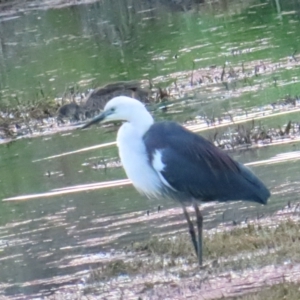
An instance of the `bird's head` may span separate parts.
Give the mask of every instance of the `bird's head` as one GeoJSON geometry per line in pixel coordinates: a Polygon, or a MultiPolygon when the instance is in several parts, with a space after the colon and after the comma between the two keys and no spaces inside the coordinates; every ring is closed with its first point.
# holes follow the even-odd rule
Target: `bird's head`
{"type": "Polygon", "coordinates": [[[82,127],[82,129],[86,128],[92,125],[100,122],[104,123],[107,122],[120,121],[124,121],[133,122],[137,120],[144,120],[150,117],[152,121],[151,115],[149,114],[144,105],[139,101],[135,99],[125,96],[119,96],[110,100],[105,106],[103,112],[94,118],[89,122],[82,127]]]}

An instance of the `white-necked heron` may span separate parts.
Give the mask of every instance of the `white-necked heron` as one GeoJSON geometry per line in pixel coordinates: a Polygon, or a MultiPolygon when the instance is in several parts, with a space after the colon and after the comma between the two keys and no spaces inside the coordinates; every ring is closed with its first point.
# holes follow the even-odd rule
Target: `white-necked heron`
{"type": "Polygon", "coordinates": [[[203,218],[198,206],[198,202],[239,200],[253,201],[262,204],[266,204],[270,194],[269,190],[264,185],[248,168],[237,162],[206,139],[186,129],[182,126],[174,122],[159,122],[155,123],[151,115],[142,103],[137,100],[123,96],[113,98],[107,103],[102,113],[82,127],[85,128],[99,122],[124,121],[117,134],[117,142],[120,158],[127,175],[137,190],[149,197],[160,197],[164,196],[176,199],[182,204],[184,214],[187,221],[192,242],[200,265],[202,264],[202,230],[203,218]],[[195,209],[198,238],[186,208],[186,204],[192,204],[195,209]]]}

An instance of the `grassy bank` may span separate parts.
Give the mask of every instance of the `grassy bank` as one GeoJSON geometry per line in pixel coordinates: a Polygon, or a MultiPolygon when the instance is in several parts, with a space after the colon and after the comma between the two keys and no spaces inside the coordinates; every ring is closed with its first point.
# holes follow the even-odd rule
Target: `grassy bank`
{"type": "Polygon", "coordinates": [[[82,296],[94,297],[96,295],[104,299],[115,299],[111,290],[118,290],[121,295],[119,299],[159,299],[163,293],[170,293],[174,290],[174,299],[186,299],[190,294],[191,299],[196,299],[191,291],[195,289],[203,294],[203,299],[258,299],[299,299],[299,286],[300,274],[294,267],[300,263],[300,221],[298,211],[287,214],[282,214],[236,226],[223,227],[205,232],[204,266],[199,269],[188,234],[180,234],[175,237],[154,237],[150,240],[139,243],[134,243],[128,247],[121,253],[116,253],[114,257],[100,263],[98,267],[92,269],[86,279],[86,284],[82,296]],[[220,293],[215,295],[212,291],[217,291],[220,293]]]}

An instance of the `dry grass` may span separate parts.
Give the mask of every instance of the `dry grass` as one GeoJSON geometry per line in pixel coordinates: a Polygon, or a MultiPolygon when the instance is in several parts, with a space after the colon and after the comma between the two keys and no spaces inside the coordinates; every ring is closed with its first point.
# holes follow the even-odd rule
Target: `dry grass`
{"type": "Polygon", "coordinates": [[[215,298],[210,296],[206,299],[259,300],[267,299],[278,300],[287,299],[296,300],[300,299],[299,285],[285,281],[283,274],[288,270],[290,274],[286,276],[297,283],[299,270],[294,270],[292,266],[300,262],[300,221],[296,218],[281,220],[273,220],[256,224],[240,225],[217,232],[213,230],[206,232],[204,258],[205,266],[199,269],[190,239],[189,234],[181,234],[174,237],[155,237],[145,242],[132,244],[126,252],[116,254],[115,259],[104,262],[98,267],[91,271],[82,289],[76,291],[57,293],[46,299],[52,300],[67,299],[135,299],[153,299],[160,299],[165,292],[184,296],[175,299],[184,299],[186,295],[193,299],[195,289],[201,294],[202,284],[206,286],[202,292],[214,291],[220,288],[224,291],[233,291],[225,298],[222,294],[215,298]],[[245,291],[245,295],[232,298],[228,296],[241,293],[245,291]],[[264,282],[255,280],[255,276],[262,276],[264,282]],[[283,268],[288,262],[286,270],[283,268]],[[258,286],[262,289],[257,291],[258,286]]]}
{"type": "Polygon", "coordinates": [[[249,224],[245,227],[238,227],[229,231],[217,233],[205,238],[205,255],[212,259],[215,259],[222,256],[227,256],[240,254],[242,252],[252,252],[261,249],[276,249],[276,251],[287,245],[295,245],[300,249],[300,235],[299,237],[300,222],[289,219],[286,221],[282,221],[273,227],[249,224]]]}
{"type": "MultiPolygon", "coordinates": [[[[216,259],[229,256],[237,255],[243,252],[252,252],[261,249],[279,249],[287,245],[295,245],[300,248],[300,238],[299,234],[300,226],[300,222],[289,219],[285,221],[281,221],[278,225],[271,227],[266,226],[249,224],[243,227],[236,227],[231,230],[219,232],[204,237],[204,259],[216,259]]],[[[187,258],[194,257],[194,251],[189,236],[186,234],[182,234],[172,238],[161,238],[155,237],[147,241],[140,243],[134,243],[131,249],[135,252],[143,252],[149,255],[166,255],[172,258],[185,257],[187,258]]]]}
{"type": "Polygon", "coordinates": [[[300,298],[300,286],[299,284],[291,283],[283,283],[269,287],[257,292],[229,299],[227,300],[265,300],[269,299],[276,300],[299,300],[300,298]]]}
{"type": "MultiPolygon", "coordinates": [[[[204,241],[204,262],[207,264],[201,269],[207,269],[210,274],[216,274],[224,271],[235,270],[241,270],[248,267],[261,267],[270,264],[277,264],[285,262],[300,262],[300,222],[289,219],[274,226],[266,226],[249,224],[243,227],[237,227],[227,231],[219,232],[205,236],[204,241]]],[[[165,269],[176,268],[180,269],[184,265],[191,265],[190,270],[186,272],[178,271],[180,276],[187,276],[195,271],[197,260],[188,234],[181,234],[175,237],[163,237],[165,238],[154,237],[144,242],[133,244],[125,256],[126,260],[121,259],[109,261],[91,272],[90,282],[109,280],[110,278],[122,275],[129,275],[144,274],[165,269]]]]}

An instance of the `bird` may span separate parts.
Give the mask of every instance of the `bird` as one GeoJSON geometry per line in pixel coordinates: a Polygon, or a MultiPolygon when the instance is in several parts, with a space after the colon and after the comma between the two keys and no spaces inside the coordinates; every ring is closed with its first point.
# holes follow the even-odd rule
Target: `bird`
{"type": "Polygon", "coordinates": [[[201,267],[203,260],[203,243],[202,239],[203,225],[203,217],[198,205],[202,203],[213,201],[218,201],[222,202],[243,200],[266,204],[271,194],[263,182],[246,167],[233,159],[227,154],[203,137],[190,131],[178,123],[171,121],[154,122],[152,115],[148,112],[144,104],[137,100],[126,96],[119,96],[109,100],[105,106],[103,112],[96,116],[82,127],[83,129],[97,123],[121,121],[123,122],[117,133],[117,144],[121,161],[126,174],[136,189],[149,198],[154,197],[162,199],[166,197],[177,200],[182,205],[183,213],[186,219],[192,244],[201,267]],[[187,205],[192,205],[195,211],[197,232],[186,208],[187,205]]]}

